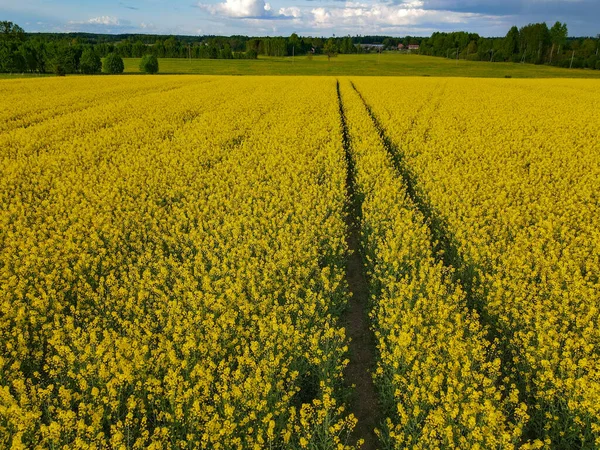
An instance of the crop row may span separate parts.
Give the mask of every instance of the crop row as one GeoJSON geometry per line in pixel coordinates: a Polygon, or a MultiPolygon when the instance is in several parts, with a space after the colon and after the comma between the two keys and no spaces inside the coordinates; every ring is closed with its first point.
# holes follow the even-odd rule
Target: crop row
{"type": "MultiPolygon", "coordinates": [[[[346,358],[346,338],[336,319],[347,299],[344,271],[345,244],[344,235],[345,173],[334,81],[302,80],[291,86],[283,79],[193,78],[184,85],[174,76],[152,82],[141,80],[149,92],[136,98],[111,98],[93,107],[56,116],[2,133],[0,200],[0,302],[0,447],[9,448],[344,448],[355,421],[337,399],[346,358]]],[[[100,93],[111,85],[104,79],[85,80],[100,93]]],[[[63,91],[45,100],[60,103],[63,91]]],[[[22,91],[22,102],[27,103],[30,92],[22,91]]]]}
{"type": "Polygon", "coordinates": [[[12,80],[4,82],[0,87],[0,95],[3,99],[0,109],[0,132],[5,132],[12,129],[28,128],[37,123],[41,123],[65,114],[74,114],[89,108],[96,108],[102,104],[113,103],[117,100],[139,98],[151,91],[155,92],[173,90],[186,84],[184,80],[176,81],[172,79],[156,80],[138,80],[134,81],[125,79],[117,80],[110,78],[94,83],[94,89],[90,89],[89,78],[81,77],[65,83],[58,79],[38,80],[12,80]],[[41,90],[45,91],[45,95],[38,95],[41,90]]]}
{"type": "Polygon", "coordinates": [[[374,79],[356,79],[355,84],[397,150],[414,185],[415,194],[436,225],[436,238],[443,242],[444,257],[456,268],[455,277],[465,284],[471,306],[478,311],[500,351],[503,377],[519,389],[519,400],[528,406],[523,439],[530,446],[560,448],[597,448],[600,444],[600,309],[598,303],[600,296],[600,202],[600,169],[597,138],[600,133],[600,123],[594,118],[600,96],[595,81],[555,80],[420,80],[419,89],[397,90],[374,79]]]}
{"type": "Polygon", "coordinates": [[[340,317],[349,299],[345,270],[348,252],[346,219],[360,219],[362,256],[368,273],[371,324],[377,347],[373,377],[386,420],[377,431],[382,448],[597,448],[600,444],[600,221],[599,123],[594,115],[600,98],[596,81],[407,79],[408,90],[372,77],[337,82],[330,78],[243,77],[106,77],[6,81],[0,84],[0,94],[8,100],[0,108],[0,448],[283,448],[340,449],[356,447],[355,418],[345,407],[348,381],[342,379],[350,354],[340,317]],[[359,218],[346,218],[351,200],[358,200],[359,218]]]}
{"type": "Polygon", "coordinates": [[[374,377],[388,414],[387,422],[380,435],[383,446],[387,448],[510,448],[520,439],[521,420],[527,413],[516,403],[517,393],[514,386],[505,393],[497,386],[500,376],[499,359],[494,356],[494,347],[488,342],[475,314],[468,311],[462,286],[452,282],[450,270],[435,258],[432,249],[432,236],[422,215],[413,203],[386,147],[359,97],[346,80],[342,88],[344,108],[349,130],[350,144],[355,161],[357,194],[362,200],[361,226],[364,254],[368,270],[373,305],[371,315],[379,352],[379,363],[374,377]],[[517,423],[512,422],[506,412],[517,409],[517,423]]]}

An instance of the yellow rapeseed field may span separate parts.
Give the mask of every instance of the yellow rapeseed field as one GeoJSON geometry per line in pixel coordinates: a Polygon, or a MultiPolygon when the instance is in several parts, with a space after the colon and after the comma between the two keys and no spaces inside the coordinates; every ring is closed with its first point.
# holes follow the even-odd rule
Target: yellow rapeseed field
{"type": "Polygon", "coordinates": [[[382,141],[357,93],[345,81],[342,90],[352,152],[355,159],[357,190],[362,199],[362,234],[374,305],[372,316],[380,357],[375,377],[386,402],[394,404],[394,418],[387,418],[383,440],[390,448],[511,448],[519,441],[524,413],[523,406],[505,404],[517,402],[518,394],[513,386],[504,396],[497,385],[500,375],[500,360],[488,358],[492,350],[476,317],[469,313],[461,287],[453,284],[446,269],[434,259],[431,247],[431,236],[420,213],[407,194],[406,187],[396,171],[382,141]],[[506,414],[513,409],[518,410],[512,422],[506,414]]]}
{"type": "Polygon", "coordinates": [[[593,80],[523,80],[501,79],[161,76],[82,77],[0,80],[0,449],[350,449],[360,447],[390,449],[465,449],[600,448],[600,82],[593,80]],[[353,373],[346,368],[354,355],[345,312],[362,287],[369,294],[369,327],[361,331],[373,334],[373,366],[364,370],[376,387],[377,444],[357,430],[353,373]],[[346,273],[349,253],[360,252],[367,278],[361,287],[346,273]],[[362,240],[356,249],[347,237],[354,222],[362,240]]]}
{"type": "Polygon", "coordinates": [[[504,388],[516,385],[520,402],[526,403],[529,417],[524,428],[525,446],[555,448],[600,448],[600,122],[599,117],[600,85],[594,80],[514,80],[430,79],[406,84],[406,90],[374,79],[356,79],[355,85],[378,120],[416,183],[417,196],[432,210],[442,229],[461,279],[471,284],[470,300],[481,315],[490,337],[502,352],[504,388]]]}
{"type": "Polygon", "coordinates": [[[3,83],[1,89],[10,95],[11,104],[2,103],[0,215],[0,448],[343,448],[355,420],[335,397],[347,356],[344,332],[335,319],[347,299],[343,267],[346,245],[344,239],[345,172],[334,80],[307,79],[291,84],[285,79],[156,77],[82,78],[3,83]]]}

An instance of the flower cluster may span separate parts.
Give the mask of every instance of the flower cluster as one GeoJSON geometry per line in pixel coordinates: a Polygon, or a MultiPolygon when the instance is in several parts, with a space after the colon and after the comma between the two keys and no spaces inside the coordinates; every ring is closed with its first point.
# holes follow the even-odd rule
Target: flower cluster
{"type": "Polygon", "coordinates": [[[510,383],[518,387],[520,400],[527,404],[529,418],[524,429],[525,447],[596,448],[600,447],[600,202],[600,150],[598,143],[600,128],[597,113],[600,91],[596,80],[493,80],[433,79],[405,83],[418,88],[400,90],[374,79],[356,79],[356,85],[401,153],[416,180],[418,194],[446,227],[447,236],[456,250],[456,267],[462,278],[471,280],[473,301],[502,351],[503,372],[510,383]]]}
{"type": "Polygon", "coordinates": [[[380,355],[379,363],[374,378],[386,406],[393,412],[380,432],[381,442],[388,448],[512,448],[520,437],[527,408],[518,404],[516,387],[500,388],[500,360],[495,356],[495,348],[487,340],[476,314],[468,311],[461,286],[453,282],[448,268],[436,261],[432,249],[431,235],[422,215],[408,195],[406,187],[358,94],[346,83],[342,83],[343,103],[349,130],[351,152],[354,159],[357,195],[362,199],[361,224],[364,254],[367,264],[373,303],[371,315],[380,355]],[[511,418],[507,413],[517,411],[511,418]]]}
{"type": "Polygon", "coordinates": [[[152,77],[37,79],[33,81],[0,83],[0,90],[11,98],[2,103],[0,141],[0,370],[0,448],[327,448],[350,448],[349,434],[356,420],[344,410],[339,393],[348,344],[337,317],[348,299],[343,264],[347,250],[344,237],[345,172],[334,80],[307,78],[290,83],[286,78],[152,77]]]}

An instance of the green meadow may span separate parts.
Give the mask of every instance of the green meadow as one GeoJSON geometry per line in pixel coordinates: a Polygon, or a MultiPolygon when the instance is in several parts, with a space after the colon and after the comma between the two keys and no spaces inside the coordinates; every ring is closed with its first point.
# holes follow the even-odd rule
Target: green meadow
{"type": "MultiPolygon", "coordinates": [[[[260,57],[255,60],[244,60],[159,58],[159,74],[243,75],[296,75],[365,76],[403,76],[513,78],[600,78],[600,70],[568,69],[542,65],[456,60],[412,54],[402,54],[389,52],[380,54],[339,55],[328,60],[326,56],[320,55],[310,58],[306,56],[288,57],[260,57]]],[[[139,73],[140,58],[124,58],[125,74],[139,73]]],[[[0,74],[0,79],[52,76],[52,74],[29,74],[0,74]]]]}
{"type": "MultiPolygon", "coordinates": [[[[306,56],[288,57],[262,57],[252,60],[191,59],[165,58],[159,59],[159,73],[166,74],[242,75],[324,75],[341,76],[345,75],[360,76],[429,76],[433,77],[540,78],[600,78],[600,71],[577,69],[567,69],[541,65],[455,60],[411,54],[384,53],[380,54],[340,55],[329,60],[326,56],[321,55],[310,58],[306,56]]],[[[125,73],[139,73],[139,58],[124,58],[125,73]]]]}
{"type": "Polygon", "coordinates": [[[33,73],[17,73],[13,74],[9,73],[0,73],[0,79],[5,79],[26,78],[37,78],[50,76],[54,76],[54,74],[47,73],[43,74],[33,73]]]}

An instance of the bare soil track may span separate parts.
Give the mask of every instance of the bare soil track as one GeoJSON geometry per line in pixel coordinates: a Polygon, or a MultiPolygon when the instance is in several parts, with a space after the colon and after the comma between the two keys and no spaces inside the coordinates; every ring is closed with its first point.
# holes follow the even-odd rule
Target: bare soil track
{"type": "Polygon", "coordinates": [[[380,405],[371,374],[376,366],[376,349],[374,337],[371,328],[368,314],[369,308],[369,288],[364,265],[360,251],[360,229],[361,203],[355,191],[354,174],[354,165],[340,90],[338,81],[337,89],[343,136],[343,142],[347,164],[347,178],[346,182],[347,196],[349,201],[346,219],[348,234],[346,239],[349,250],[347,262],[346,278],[349,290],[352,295],[344,319],[347,335],[350,339],[349,350],[349,362],[345,372],[345,379],[347,384],[354,387],[350,403],[351,411],[358,420],[353,437],[357,439],[363,439],[364,443],[361,448],[365,450],[373,450],[378,448],[378,439],[375,433],[375,428],[379,426],[381,421],[380,405]]]}

